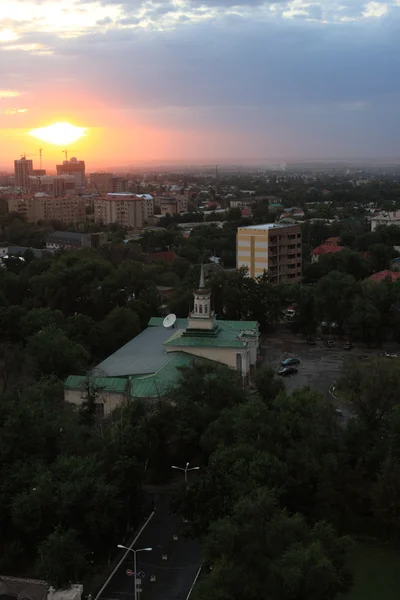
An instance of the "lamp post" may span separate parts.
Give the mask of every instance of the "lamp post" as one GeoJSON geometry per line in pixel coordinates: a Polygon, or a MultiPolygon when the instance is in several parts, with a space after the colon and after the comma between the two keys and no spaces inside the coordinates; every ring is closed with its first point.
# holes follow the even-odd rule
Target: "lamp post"
{"type": "Polygon", "coordinates": [[[133,553],[134,555],[134,599],[137,600],[137,584],[139,580],[137,578],[137,561],[136,556],[138,552],[147,551],[152,551],[152,548],[148,547],[147,548],[135,549],[127,547],[123,545],[118,544],[117,547],[121,549],[124,549],[133,553]]]}
{"type": "Polygon", "coordinates": [[[173,469],[180,470],[184,472],[185,483],[187,483],[187,475],[188,471],[198,470],[201,468],[198,466],[189,468],[189,462],[187,462],[185,467],[184,468],[173,465],[172,466],[171,468],[173,469]]]}

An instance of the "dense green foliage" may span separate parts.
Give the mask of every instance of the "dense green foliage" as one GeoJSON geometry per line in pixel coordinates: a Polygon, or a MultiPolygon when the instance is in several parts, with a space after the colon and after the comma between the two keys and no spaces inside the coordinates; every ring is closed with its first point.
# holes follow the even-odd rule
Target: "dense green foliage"
{"type": "MultiPolygon", "coordinates": [[[[165,483],[171,479],[171,464],[199,464],[199,476],[177,487],[174,508],[189,520],[190,533],[202,539],[208,570],[195,592],[199,600],[259,599],[268,591],[271,600],[335,599],[351,585],[346,554],[351,546],[347,534],[377,532],[386,539],[399,539],[400,455],[399,366],[388,359],[349,364],[338,387],[353,405],[357,416],[343,428],[339,418],[314,390],[304,389],[288,395],[269,367],[257,371],[251,391],[244,391],[229,369],[199,366],[183,369],[180,383],[167,402],[151,406],[135,401],[116,411],[106,423],[97,422],[90,399],[79,410],[64,403],[62,380],[69,374],[82,374],[140,332],[151,317],[169,310],[185,318],[192,305],[192,291],[199,281],[199,263],[216,253],[227,267],[234,266],[235,231],[242,218],[232,209],[222,229],[209,224],[184,237],[170,218],[167,230],[147,233],[137,242],[47,256],[39,260],[27,255],[25,262],[9,258],[0,273],[0,571],[42,577],[57,586],[82,578],[90,569],[89,558],[99,565],[110,559],[110,549],[127,537],[143,512],[142,484],[146,482],[165,483]],[[149,253],[172,250],[179,256],[171,263],[149,259],[149,253]],[[172,287],[172,295],[165,303],[160,291],[172,287]]],[[[375,346],[390,338],[400,340],[400,283],[375,284],[364,279],[374,271],[387,268],[392,257],[391,246],[399,244],[398,231],[390,227],[369,234],[362,219],[330,227],[320,224],[302,226],[306,252],[332,235],[339,235],[346,250],[305,267],[305,286],[271,286],[266,275],[254,281],[242,271],[229,271],[215,265],[206,272],[218,318],[259,321],[262,332],[271,331],[283,320],[286,307],[296,304],[296,315],[290,325],[298,333],[309,335],[321,328],[327,333],[335,332],[375,346]]],[[[33,228],[9,218],[1,233],[4,241],[34,245],[44,229],[33,228]]],[[[285,206],[296,199],[305,203],[306,193],[299,182],[292,196],[282,194],[285,206]]],[[[268,201],[262,203],[254,219],[269,219],[268,201]]],[[[113,231],[118,241],[122,231],[113,231]]]]}

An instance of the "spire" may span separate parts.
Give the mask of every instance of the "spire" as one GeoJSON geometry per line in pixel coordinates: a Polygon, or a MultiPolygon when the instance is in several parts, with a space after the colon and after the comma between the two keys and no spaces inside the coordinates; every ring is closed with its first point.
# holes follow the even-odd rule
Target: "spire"
{"type": "Polygon", "coordinates": [[[204,270],[204,266],[202,261],[201,265],[200,280],[199,289],[205,289],[205,283],[204,270]]]}

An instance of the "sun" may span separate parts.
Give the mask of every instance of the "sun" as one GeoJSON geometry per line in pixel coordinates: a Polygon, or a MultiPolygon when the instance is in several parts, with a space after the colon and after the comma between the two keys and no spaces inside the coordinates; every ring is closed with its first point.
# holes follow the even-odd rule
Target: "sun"
{"type": "Polygon", "coordinates": [[[67,145],[76,141],[86,135],[87,128],[77,127],[65,122],[59,122],[42,128],[34,129],[28,132],[31,136],[48,143],[56,145],[67,145]]]}

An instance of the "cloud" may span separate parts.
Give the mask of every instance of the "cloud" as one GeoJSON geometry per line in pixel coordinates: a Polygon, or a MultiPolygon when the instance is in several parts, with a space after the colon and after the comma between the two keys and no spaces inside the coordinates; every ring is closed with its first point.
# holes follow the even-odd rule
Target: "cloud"
{"type": "Polygon", "coordinates": [[[28,109],[24,108],[12,108],[4,110],[4,114],[10,116],[19,114],[24,113],[26,113],[28,109]]]}
{"type": "Polygon", "coordinates": [[[379,18],[385,15],[389,12],[389,8],[387,4],[375,1],[373,1],[366,4],[362,14],[366,18],[379,18]]]}
{"type": "Polygon", "coordinates": [[[19,92],[13,90],[7,89],[0,89],[0,99],[4,99],[11,98],[19,96],[19,92]]]}
{"type": "Polygon", "coordinates": [[[156,128],[161,131],[192,132],[194,145],[199,132],[207,132],[216,139],[237,139],[237,151],[263,153],[272,145],[276,152],[315,153],[384,151],[400,155],[400,80],[393,75],[398,71],[400,7],[395,1],[325,0],[260,1],[256,0],[140,0],[85,2],[60,0],[56,3],[44,0],[38,5],[32,0],[9,0],[5,9],[9,13],[4,27],[18,35],[18,40],[5,41],[0,47],[3,93],[15,88],[23,92],[32,129],[43,123],[43,116],[55,115],[55,121],[72,113],[84,125],[121,124],[127,131],[136,127],[156,128]]]}

